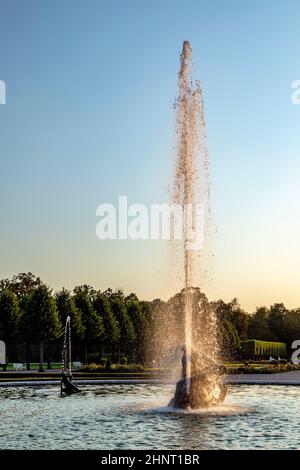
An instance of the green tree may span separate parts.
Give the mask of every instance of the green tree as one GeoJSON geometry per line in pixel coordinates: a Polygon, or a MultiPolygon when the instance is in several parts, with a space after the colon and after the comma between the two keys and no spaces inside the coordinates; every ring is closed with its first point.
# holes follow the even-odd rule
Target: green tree
{"type": "Polygon", "coordinates": [[[239,336],[240,341],[241,340],[245,340],[247,339],[247,335],[249,319],[249,314],[245,313],[243,309],[241,307],[237,299],[235,297],[230,303],[230,319],[231,321],[234,325],[239,336]]]}
{"type": "Polygon", "coordinates": [[[32,313],[28,308],[30,297],[30,293],[26,293],[20,300],[20,312],[17,324],[18,337],[19,337],[21,342],[25,343],[25,353],[26,369],[30,371],[30,365],[31,345],[33,342],[33,337],[32,326],[34,323],[32,317],[31,319],[32,313]]]}
{"type": "Polygon", "coordinates": [[[16,338],[17,326],[17,322],[19,314],[19,306],[17,296],[12,292],[8,290],[0,291],[0,339],[4,340],[7,344],[13,342],[16,338]]]}
{"type": "Polygon", "coordinates": [[[127,352],[132,346],[135,340],[136,336],[134,326],[128,314],[126,309],[126,305],[124,295],[122,291],[118,290],[119,291],[106,293],[109,297],[111,307],[114,314],[119,324],[121,333],[120,338],[118,345],[118,360],[120,363],[120,354],[122,350],[127,352]]]}
{"type": "Polygon", "coordinates": [[[282,337],[285,343],[286,342],[288,354],[292,352],[291,346],[294,340],[295,340],[299,339],[300,329],[300,309],[298,308],[286,312],[284,319],[284,330],[282,336],[282,337]]]}
{"type": "MultiPolygon", "coordinates": [[[[19,329],[24,336],[26,341],[37,342],[40,344],[40,361],[39,370],[43,371],[43,357],[44,343],[47,342],[49,347],[51,342],[61,335],[62,331],[60,322],[54,299],[52,296],[51,290],[45,285],[40,285],[24,295],[21,305],[21,312],[19,324],[19,329]],[[24,332],[21,331],[24,327],[24,332]]],[[[50,362],[50,358],[48,358],[48,365],[50,362]]]]}
{"type": "MultiPolygon", "coordinates": [[[[220,352],[224,360],[232,360],[237,358],[239,353],[240,345],[240,339],[239,332],[235,323],[234,324],[235,313],[238,317],[240,313],[239,305],[235,298],[232,302],[226,303],[224,301],[220,300],[216,302],[212,302],[212,305],[215,310],[217,319],[218,343],[220,348],[220,352]]],[[[235,322],[239,325],[241,333],[243,330],[243,326],[241,326],[241,319],[239,319],[235,322]]]]}
{"type": "Polygon", "coordinates": [[[268,341],[274,341],[277,339],[272,331],[271,331],[268,319],[269,319],[269,310],[265,307],[259,307],[253,315],[250,315],[248,329],[248,338],[251,339],[261,340],[268,341]]]}
{"type": "Polygon", "coordinates": [[[227,303],[221,300],[216,303],[219,317],[228,320],[234,325],[237,332],[241,340],[247,339],[248,324],[249,320],[249,315],[242,310],[238,301],[235,297],[231,302],[227,303]]]}
{"type": "Polygon", "coordinates": [[[38,287],[40,287],[44,285],[40,278],[35,276],[30,272],[26,273],[21,273],[15,276],[13,276],[12,280],[10,282],[10,290],[14,292],[18,297],[18,298],[22,298],[25,294],[30,292],[34,289],[38,287]]]}
{"type": "Polygon", "coordinates": [[[167,307],[167,303],[162,301],[161,299],[155,299],[150,302],[146,301],[142,301],[141,304],[147,322],[147,326],[145,342],[145,354],[147,361],[153,364],[159,363],[165,359],[166,350],[168,349],[168,346],[162,347],[166,338],[165,332],[166,326],[173,331],[172,324],[170,325],[166,316],[169,311],[167,307]]]}
{"type": "Polygon", "coordinates": [[[72,339],[75,339],[79,341],[83,339],[84,335],[84,327],[82,319],[80,310],[76,307],[75,300],[67,289],[63,288],[62,290],[56,293],[55,298],[57,308],[59,316],[62,326],[64,326],[66,322],[67,317],[70,316],[71,321],[72,335],[72,339]]]}
{"type": "Polygon", "coordinates": [[[133,325],[135,333],[134,339],[132,343],[133,349],[133,361],[144,362],[145,360],[145,349],[146,331],[147,325],[146,318],[142,309],[139,301],[136,296],[132,294],[126,298],[126,310],[129,317],[133,325]]]}
{"type": "MultiPolygon", "coordinates": [[[[93,306],[93,300],[90,289],[85,286],[76,286],[73,293],[75,293],[74,298],[76,307],[80,310],[83,324],[84,328],[84,360],[86,364],[88,361],[88,347],[94,340],[100,341],[104,333],[104,329],[103,320],[101,316],[96,312],[93,306]]],[[[94,290],[92,294],[94,296],[94,290]]]]}
{"type": "Polygon", "coordinates": [[[11,287],[11,280],[7,278],[0,280],[0,291],[9,290],[11,291],[12,290],[11,287]]]}
{"type": "Polygon", "coordinates": [[[104,293],[98,292],[94,298],[93,305],[95,310],[102,319],[104,329],[100,344],[100,356],[103,356],[104,352],[104,346],[113,346],[119,343],[121,334],[119,322],[116,318],[110,305],[109,299],[104,293]]]}
{"type": "Polygon", "coordinates": [[[285,318],[287,311],[283,303],[277,303],[270,307],[268,319],[269,326],[271,331],[274,335],[276,340],[279,341],[284,341],[284,326],[285,318]]]}
{"type": "Polygon", "coordinates": [[[77,358],[79,355],[79,348],[80,344],[84,337],[85,328],[81,316],[81,311],[76,307],[74,298],[72,297],[70,293],[67,289],[63,288],[61,291],[56,293],[55,298],[57,308],[60,320],[63,328],[65,327],[67,317],[69,316],[71,320],[71,332],[72,350],[73,356],[77,358]]]}
{"type": "Polygon", "coordinates": [[[218,343],[220,347],[222,354],[223,360],[229,361],[237,358],[239,354],[240,348],[240,342],[238,333],[236,328],[234,324],[229,320],[218,318],[218,343]]]}

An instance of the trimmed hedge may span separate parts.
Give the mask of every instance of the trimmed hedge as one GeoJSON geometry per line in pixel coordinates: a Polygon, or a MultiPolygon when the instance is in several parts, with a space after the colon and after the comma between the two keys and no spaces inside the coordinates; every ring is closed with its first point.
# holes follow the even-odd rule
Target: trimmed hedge
{"type": "Polygon", "coordinates": [[[241,341],[240,345],[241,347],[241,354],[244,359],[267,359],[271,356],[277,359],[278,357],[282,358],[286,358],[287,355],[286,344],[281,342],[274,342],[257,340],[253,340],[241,341]]]}

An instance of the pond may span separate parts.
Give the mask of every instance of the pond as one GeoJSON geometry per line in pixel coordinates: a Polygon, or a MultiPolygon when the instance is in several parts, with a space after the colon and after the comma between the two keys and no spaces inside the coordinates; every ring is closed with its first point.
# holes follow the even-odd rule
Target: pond
{"type": "Polygon", "coordinates": [[[229,386],[227,397],[223,406],[204,411],[176,411],[166,406],[172,395],[174,387],[169,385],[116,385],[83,386],[81,394],[61,398],[58,386],[36,387],[0,387],[0,449],[205,449],[300,449],[300,434],[298,425],[300,421],[300,387],[282,386],[229,386]]]}

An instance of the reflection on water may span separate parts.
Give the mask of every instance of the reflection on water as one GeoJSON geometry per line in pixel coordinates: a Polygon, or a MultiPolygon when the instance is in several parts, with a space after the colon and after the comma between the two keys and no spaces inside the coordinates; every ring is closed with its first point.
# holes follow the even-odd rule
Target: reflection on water
{"type": "Polygon", "coordinates": [[[0,388],[0,449],[9,449],[169,449],[300,449],[300,433],[298,427],[300,419],[300,388],[281,386],[230,386],[227,397],[223,406],[200,411],[174,410],[166,407],[173,390],[171,386],[161,385],[125,385],[85,386],[81,394],[60,398],[58,387],[38,388],[28,387],[0,388]]]}

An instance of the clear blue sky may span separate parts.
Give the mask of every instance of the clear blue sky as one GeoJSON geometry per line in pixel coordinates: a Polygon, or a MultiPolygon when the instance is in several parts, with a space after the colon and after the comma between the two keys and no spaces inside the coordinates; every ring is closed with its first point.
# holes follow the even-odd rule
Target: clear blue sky
{"type": "Polygon", "coordinates": [[[211,299],[238,297],[244,307],[250,311],[257,305],[283,301],[289,306],[300,305],[299,291],[300,187],[299,183],[300,161],[300,107],[291,103],[291,82],[300,78],[300,4],[298,0],[189,0],[185,1],[167,0],[74,1],[66,0],[0,0],[0,78],[7,84],[7,105],[0,105],[0,201],[1,209],[0,278],[31,270],[56,289],[64,285],[69,288],[80,283],[89,283],[99,288],[122,287],[145,298],[166,297],[172,293],[168,280],[167,248],[164,242],[101,242],[95,237],[96,207],[101,202],[115,202],[119,194],[127,194],[131,202],[162,202],[167,200],[173,164],[174,116],[172,105],[176,94],[178,62],[182,41],[187,38],[192,44],[196,77],[202,81],[208,131],[215,220],[218,228],[214,282],[204,288],[211,299]]]}

